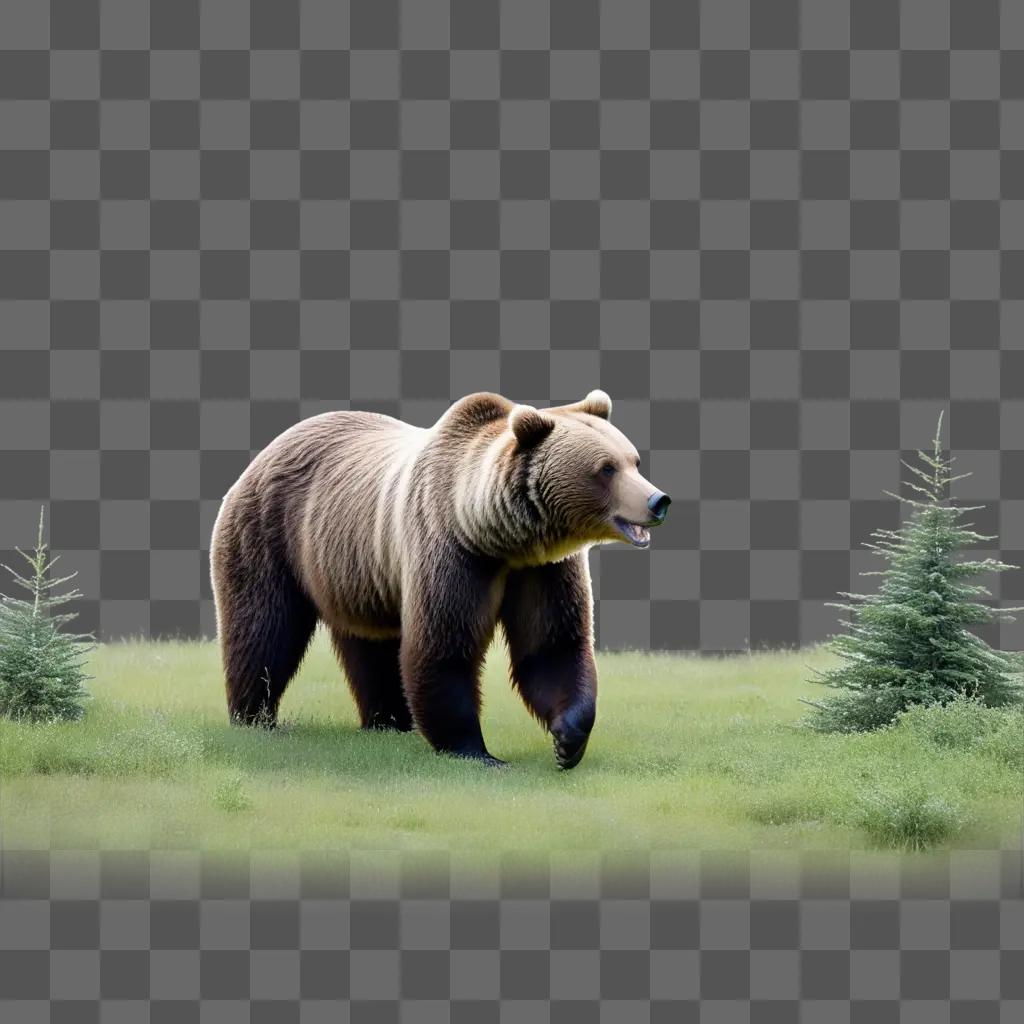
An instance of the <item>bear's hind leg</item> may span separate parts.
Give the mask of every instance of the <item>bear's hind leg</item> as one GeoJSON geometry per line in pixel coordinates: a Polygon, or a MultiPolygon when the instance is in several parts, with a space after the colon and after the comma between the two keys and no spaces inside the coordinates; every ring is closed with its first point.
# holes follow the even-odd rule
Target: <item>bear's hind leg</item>
{"type": "Polygon", "coordinates": [[[261,586],[244,593],[223,588],[218,595],[218,618],[230,718],[236,724],[273,726],[276,722],[279,703],[289,682],[298,669],[312,638],[318,618],[315,607],[290,578],[282,575],[271,583],[264,580],[261,586]]]}
{"type": "Polygon", "coordinates": [[[331,629],[333,646],[346,675],[350,689],[357,704],[362,728],[407,732],[413,729],[412,717],[402,688],[399,653],[400,638],[368,639],[331,629]]]}

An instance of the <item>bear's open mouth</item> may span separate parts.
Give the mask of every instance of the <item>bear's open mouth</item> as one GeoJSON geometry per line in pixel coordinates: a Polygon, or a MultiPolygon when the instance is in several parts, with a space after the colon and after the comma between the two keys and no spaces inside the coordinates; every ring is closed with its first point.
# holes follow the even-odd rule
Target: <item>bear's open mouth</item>
{"type": "Polygon", "coordinates": [[[628,521],[620,517],[616,516],[613,521],[620,533],[633,545],[642,548],[646,548],[650,545],[651,539],[649,529],[639,524],[628,521]]]}

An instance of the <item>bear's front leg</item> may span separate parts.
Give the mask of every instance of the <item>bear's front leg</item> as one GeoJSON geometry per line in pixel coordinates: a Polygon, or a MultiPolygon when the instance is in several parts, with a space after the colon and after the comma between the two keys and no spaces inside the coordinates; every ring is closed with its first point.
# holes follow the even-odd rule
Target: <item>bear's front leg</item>
{"type": "Polygon", "coordinates": [[[586,552],[556,563],[514,571],[508,575],[500,616],[508,641],[512,680],[530,711],[552,734],[558,767],[570,770],[583,758],[596,715],[597,675],[593,652],[591,588],[586,552]]]}
{"type": "Polygon", "coordinates": [[[468,553],[452,550],[445,557],[432,559],[436,574],[418,584],[413,592],[403,595],[402,630],[400,657],[403,685],[415,725],[436,751],[480,761],[497,767],[505,764],[487,751],[480,726],[480,672],[495,624],[494,576],[487,565],[477,563],[468,553]]]}

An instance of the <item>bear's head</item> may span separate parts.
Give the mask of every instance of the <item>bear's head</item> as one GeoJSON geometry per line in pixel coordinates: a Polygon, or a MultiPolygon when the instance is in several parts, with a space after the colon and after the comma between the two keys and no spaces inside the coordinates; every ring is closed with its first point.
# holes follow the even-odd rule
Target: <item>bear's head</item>
{"type": "Polygon", "coordinates": [[[578,403],[541,410],[527,405],[515,405],[508,414],[508,427],[514,439],[512,458],[514,476],[525,493],[521,496],[536,516],[543,539],[537,544],[543,561],[555,561],[589,544],[618,541],[642,548],[650,546],[650,528],[664,522],[671,499],[641,474],[638,450],[610,421],[611,401],[605,391],[594,390],[578,403]]]}

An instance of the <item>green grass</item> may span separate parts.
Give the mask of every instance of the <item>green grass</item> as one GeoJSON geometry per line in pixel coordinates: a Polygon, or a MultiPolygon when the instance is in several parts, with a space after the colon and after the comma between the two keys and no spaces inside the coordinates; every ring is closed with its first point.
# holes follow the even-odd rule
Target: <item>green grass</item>
{"type": "Polygon", "coordinates": [[[602,850],[607,849],[936,849],[992,845],[1020,833],[1024,792],[1024,715],[962,708],[914,713],[895,727],[865,735],[821,735],[799,724],[807,708],[797,699],[821,692],[807,680],[808,666],[825,667],[831,657],[821,650],[720,658],[628,653],[601,655],[598,722],[585,760],[571,773],[557,771],[549,741],[508,686],[503,647],[493,647],[486,666],[484,732],[491,752],[513,763],[501,772],[435,755],[419,736],[359,732],[352,699],[321,636],[281,706],[283,727],[273,733],[228,727],[217,650],[209,643],[128,643],[100,646],[91,658],[91,700],[82,722],[39,726],[0,721],[0,807],[8,844],[300,849],[602,850]]]}

